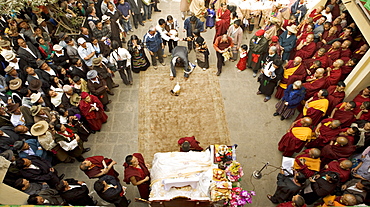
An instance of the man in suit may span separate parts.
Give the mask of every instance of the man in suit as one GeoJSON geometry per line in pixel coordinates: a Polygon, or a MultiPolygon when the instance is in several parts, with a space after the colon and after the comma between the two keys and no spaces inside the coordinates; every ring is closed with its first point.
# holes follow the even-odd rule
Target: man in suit
{"type": "Polygon", "coordinates": [[[28,127],[24,125],[19,125],[15,127],[14,130],[20,137],[20,139],[24,140],[33,139],[37,139],[37,137],[32,135],[30,132],[28,127]]]}
{"type": "Polygon", "coordinates": [[[95,206],[96,204],[89,195],[89,191],[87,187],[85,182],[81,181],[78,181],[74,179],[65,179],[67,180],[62,180],[56,185],[56,189],[59,191],[61,196],[68,204],[76,206],[95,206]]]}
{"type": "Polygon", "coordinates": [[[49,162],[42,158],[34,155],[30,155],[26,157],[28,158],[18,158],[16,161],[16,165],[19,170],[20,168],[20,172],[23,177],[31,181],[40,182],[47,182],[50,186],[54,186],[59,183],[59,181],[64,177],[64,173],[59,177],[58,178],[57,172],[51,165],[49,162]]]}
{"type": "Polygon", "coordinates": [[[14,143],[21,140],[19,136],[14,132],[13,127],[14,126],[2,126],[0,129],[0,151],[2,152],[6,150],[11,149],[12,151],[14,143]]]}
{"type": "Polygon", "coordinates": [[[20,39],[16,40],[18,41],[18,45],[20,46],[17,52],[18,52],[19,56],[28,62],[32,67],[37,68],[36,60],[41,60],[42,57],[40,53],[36,47],[30,43],[25,41],[25,40],[20,38],[20,39]]]}
{"type": "Polygon", "coordinates": [[[184,46],[176,46],[172,51],[172,56],[170,72],[170,80],[173,80],[176,75],[176,71],[175,67],[184,67],[184,77],[186,81],[188,79],[190,74],[195,67],[195,65],[189,62],[188,59],[188,49],[184,46]],[[190,69],[189,67],[190,65],[190,69]]]}
{"type": "Polygon", "coordinates": [[[72,78],[76,76],[80,76],[79,77],[84,79],[87,80],[86,73],[83,67],[82,61],[80,59],[76,58],[72,58],[71,61],[71,66],[69,68],[70,74],[72,78]]]}
{"type": "Polygon", "coordinates": [[[143,4],[141,0],[128,0],[129,5],[130,3],[133,20],[133,22],[136,30],[138,28],[138,24],[141,24],[139,25],[144,26],[143,22],[142,21],[142,13],[144,13],[143,6],[143,4]]]}
{"type": "Polygon", "coordinates": [[[300,23],[301,20],[303,20],[306,14],[308,9],[307,8],[304,0],[297,0],[291,7],[291,14],[295,16],[296,18],[296,23],[300,23]]]}
{"type": "Polygon", "coordinates": [[[131,201],[126,198],[124,194],[125,194],[125,192],[120,183],[113,176],[109,175],[103,175],[99,180],[94,183],[94,189],[101,198],[106,201],[112,203],[117,207],[127,207],[130,203],[131,201]]]}
{"type": "Polygon", "coordinates": [[[67,45],[66,47],[66,51],[69,57],[72,58],[80,58],[79,56],[77,47],[78,47],[74,40],[70,37],[68,37],[70,36],[66,37],[64,41],[65,41],[67,45]]]}
{"type": "Polygon", "coordinates": [[[58,191],[54,189],[43,189],[45,190],[41,190],[38,194],[34,195],[30,195],[27,201],[29,203],[27,204],[36,205],[57,205],[61,206],[68,205],[62,197],[60,196],[58,191]]]}
{"type": "Polygon", "coordinates": [[[46,150],[43,149],[37,139],[29,139],[25,141],[16,141],[14,144],[14,149],[17,150],[20,158],[27,158],[27,156],[31,155],[35,155],[39,157],[43,158],[49,162],[51,165],[52,157],[48,155],[46,150]]]}
{"type": "Polygon", "coordinates": [[[282,60],[288,60],[290,55],[290,53],[295,47],[297,38],[296,36],[297,30],[295,25],[291,25],[293,26],[287,26],[287,30],[282,33],[279,37],[279,43],[283,50],[282,60]]]}

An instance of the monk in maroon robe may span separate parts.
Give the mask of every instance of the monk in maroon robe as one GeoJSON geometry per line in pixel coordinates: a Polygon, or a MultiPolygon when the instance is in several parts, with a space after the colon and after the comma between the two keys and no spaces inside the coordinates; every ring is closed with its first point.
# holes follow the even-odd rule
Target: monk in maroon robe
{"type": "Polygon", "coordinates": [[[308,178],[312,176],[316,173],[320,171],[320,166],[321,162],[320,158],[321,152],[319,149],[315,148],[310,148],[312,149],[307,149],[303,151],[295,157],[294,166],[293,166],[295,170],[302,173],[308,178]]]}
{"type": "Polygon", "coordinates": [[[350,126],[355,120],[355,115],[353,111],[355,109],[356,105],[357,104],[353,101],[349,101],[351,102],[344,102],[337,105],[332,112],[330,118],[332,118],[340,121],[341,122],[341,126],[344,127],[350,126]]]}
{"type": "Polygon", "coordinates": [[[353,58],[357,59],[359,61],[365,54],[369,48],[369,45],[367,44],[363,44],[361,47],[353,52],[352,57],[353,58]]]}
{"type": "Polygon", "coordinates": [[[341,183],[345,183],[350,177],[351,173],[352,162],[350,160],[343,158],[340,159],[331,161],[329,164],[325,165],[321,172],[327,172],[329,171],[336,172],[339,174],[340,180],[341,183]]]}
{"type": "Polygon", "coordinates": [[[306,102],[302,112],[298,115],[297,120],[303,117],[310,117],[312,120],[312,125],[315,126],[321,122],[323,116],[325,116],[329,103],[329,102],[326,98],[328,94],[327,90],[325,89],[321,89],[316,95],[312,97],[308,100],[306,102]]]}
{"type": "MultiPolygon", "coordinates": [[[[327,68],[330,64],[330,60],[326,54],[326,50],[324,48],[320,48],[314,55],[312,58],[304,60],[304,62],[307,68],[308,68],[312,65],[314,61],[320,61],[321,63],[320,67],[325,68],[327,68]]],[[[309,75],[311,75],[310,73],[309,75]]]]}
{"type": "Polygon", "coordinates": [[[358,103],[360,102],[356,103],[356,109],[354,111],[355,116],[356,114],[356,119],[359,120],[363,120],[370,121],[370,102],[368,102],[358,103]]]}
{"type": "Polygon", "coordinates": [[[79,108],[82,114],[86,119],[88,123],[90,128],[95,131],[99,131],[101,128],[103,123],[107,122],[108,117],[105,113],[104,111],[104,107],[100,100],[95,96],[94,95],[90,95],[86,92],[82,92],[81,95],[82,100],[81,100],[79,104],[79,108]]]}
{"type": "Polygon", "coordinates": [[[328,86],[335,85],[339,82],[342,74],[341,68],[344,64],[343,60],[339,59],[338,59],[333,62],[333,65],[327,68],[327,75],[326,79],[327,83],[328,86]]]}
{"type": "Polygon", "coordinates": [[[313,96],[322,89],[325,88],[327,88],[326,78],[324,76],[325,70],[322,68],[320,68],[315,71],[314,76],[312,79],[308,80],[306,80],[307,82],[302,84],[306,89],[306,93],[305,100],[306,100],[313,96]]]}
{"type": "Polygon", "coordinates": [[[329,106],[327,112],[327,114],[331,114],[332,110],[340,103],[342,102],[345,96],[345,92],[344,90],[346,86],[344,82],[340,80],[336,86],[335,85],[329,86],[329,88],[327,90],[329,94],[327,98],[329,101],[329,106]]]}
{"type": "Polygon", "coordinates": [[[349,144],[354,145],[355,145],[356,139],[355,141],[355,136],[359,131],[360,130],[356,127],[345,127],[347,128],[342,128],[340,134],[339,132],[339,136],[347,138],[349,144]]]}
{"type": "Polygon", "coordinates": [[[340,57],[343,61],[347,62],[351,57],[352,56],[352,52],[349,47],[350,47],[351,43],[351,41],[347,40],[345,41],[341,44],[341,53],[340,57]]]}
{"type": "Polygon", "coordinates": [[[321,163],[323,166],[327,164],[331,161],[333,160],[337,160],[341,158],[347,158],[351,156],[355,151],[356,150],[356,146],[349,143],[347,138],[343,137],[337,137],[335,141],[331,141],[331,143],[323,148],[321,152],[321,157],[322,163],[321,163]]]}
{"type": "Polygon", "coordinates": [[[183,147],[180,147],[180,152],[186,152],[191,150],[194,151],[203,151],[203,148],[199,146],[200,142],[196,140],[194,136],[190,137],[187,137],[181,138],[178,140],[178,144],[181,146],[186,142],[190,143],[189,144],[189,148],[187,147],[185,147],[189,149],[188,150],[184,150],[183,147]]]}
{"type": "Polygon", "coordinates": [[[230,25],[230,12],[227,8],[227,7],[226,3],[222,3],[216,14],[217,16],[216,20],[215,29],[216,32],[214,38],[214,42],[216,38],[223,35],[224,34],[226,34],[228,29],[230,25]]]}
{"type": "Polygon", "coordinates": [[[333,62],[340,58],[341,54],[341,43],[338,41],[337,41],[332,44],[331,48],[328,49],[326,54],[333,62]]]}
{"type": "Polygon", "coordinates": [[[370,101],[370,86],[368,86],[360,92],[353,100],[353,101],[362,103],[366,101],[370,101]]]}
{"type": "Polygon", "coordinates": [[[142,154],[138,153],[134,153],[133,155],[129,155],[125,157],[125,162],[123,165],[125,169],[124,170],[124,181],[128,184],[132,183],[133,185],[137,186],[140,194],[140,198],[148,200],[149,199],[150,189],[150,173],[146,165],[143,157],[142,154]]]}
{"type": "Polygon", "coordinates": [[[303,197],[297,194],[298,195],[293,196],[292,201],[281,203],[276,206],[277,207],[296,207],[298,206],[303,207],[307,207],[307,204],[306,206],[305,201],[303,197]]]}
{"type": "Polygon", "coordinates": [[[315,133],[316,139],[306,144],[307,149],[308,148],[318,148],[320,149],[329,144],[331,140],[337,136],[338,136],[341,131],[340,124],[341,124],[339,120],[335,120],[331,118],[327,118],[320,122],[317,127],[316,126],[315,133]]]}
{"type": "Polygon", "coordinates": [[[315,52],[316,47],[316,43],[312,40],[314,40],[314,36],[313,34],[309,34],[305,40],[302,40],[296,48],[296,50],[295,57],[299,56],[300,57],[304,60],[309,58],[312,57],[315,52]]]}
{"type": "Polygon", "coordinates": [[[324,8],[323,6],[319,6],[319,7],[313,10],[312,11],[309,15],[309,18],[310,16],[313,20],[313,22],[315,22],[321,18],[322,16],[321,12],[322,12],[324,8]]]}
{"type": "Polygon", "coordinates": [[[321,48],[326,48],[324,49],[328,50],[333,46],[329,43],[332,41],[336,39],[337,38],[336,34],[336,30],[335,27],[331,27],[328,31],[324,31],[323,35],[322,36],[322,40],[319,42],[317,42],[316,47],[317,50],[321,48]],[[327,34],[324,33],[328,32],[327,33],[327,34]]]}
{"type": "MultiPolygon", "coordinates": [[[[342,81],[346,79],[348,75],[349,75],[356,65],[358,61],[354,58],[352,58],[348,60],[341,68],[342,74],[340,80],[342,81]]],[[[343,60],[345,61],[344,58],[343,60]]]]}
{"type": "Polygon", "coordinates": [[[308,141],[309,141],[313,138],[312,135],[312,131],[310,127],[309,127],[312,123],[312,119],[308,117],[304,117],[304,118],[298,120],[292,123],[291,127],[290,128],[287,133],[283,136],[279,142],[278,146],[278,150],[282,152],[283,152],[283,156],[289,157],[296,153],[300,152],[308,141]]]}
{"type": "Polygon", "coordinates": [[[107,158],[102,157],[104,156],[92,156],[94,157],[89,157],[87,158],[81,163],[80,168],[90,179],[94,178],[98,178],[104,175],[110,175],[116,178],[116,180],[120,180],[118,178],[119,174],[118,172],[114,170],[113,165],[117,164],[117,162],[113,161],[114,160],[107,158]]]}

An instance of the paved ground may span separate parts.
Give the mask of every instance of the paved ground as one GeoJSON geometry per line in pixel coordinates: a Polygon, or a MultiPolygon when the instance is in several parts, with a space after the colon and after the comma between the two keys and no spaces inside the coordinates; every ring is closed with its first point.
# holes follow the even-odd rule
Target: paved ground
{"type": "MultiPolygon", "coordinates": [[[[227,62],[223,72],[219,78],[221,87],[222,95],[224,99],[225,109],[232,142],[238,144],[237,153],[237,159],[242,164],[245,174],[241,183],[243,188],[247,190],[255,190],[257,194],[254,198],[252,206],[274,206],[266,197],[266,193],[271,193],[275,192],[277,171],[273,167],[269,167],[263,171],[264,175],[261,180],[256,180],[250,177],[253,171],[259,169],[267,162],[275,166],[279,166],[281,162],[281,154],[277,149],[277,143],[281,137],[289,127],[291,120],[280,121],[278,117],[273,117],[274,109],[277,99],[273,99],[266,103],[263,102],[263,97],[256,95],[258,84],[252,76],[252,72],[250,70],[238,73],[234,66],[237,63],[227,62]]],[[[113,102],[109,107],[112,111],[107,113],[109,117],[108,121],[103,127],[102,131],[94,135],[90,135],[89,141],[85,143],[85,147],[91,147],[91,151],[85,154],[86,157],[97,155],[102,155],[113,159],[119,163],[114,168],[121,174],[119,178],[123,178],[123,169],[122,165],[126,155],[137,151],[138,119],[138,97],[139,75],[134,73],[134,84],[126,87],[118,77],[115,78],[116,82],[120,84],[119,88],[114,89],[115,95],[110,98],[113,102]]],[[[153,23],[146,23],[144,27],[139,26],[139,29],[134,32],[141,38],[151,24],[155,24],[160,17],[165,18],[168,14],[172,14],[180,22],[180,28],[183,28],[183,22],[181,19],[179,8],[179,2],[167,0],[161,0],[159,8],[162,9],[162,13],[153,13],[153,23]]],[[[90,190],[93,189],[93,184],[94,180],[89,180],[82,171],[79,170],[77,162],[73,164],[60,164],[56,167],[61,173],[65,173],[67,178],[72,177],[77,179],[86,181],[90,190]]],[[[206,39],[211,52],[210,61],[213,66],[212,70],[215,70],[216,56],[211,43],[214,35],[214,30],[210,30],[201,35],[206,39]]],[[[126,196],[130,199],[138,196],[138,190],[129,184],[126,196]]],[[[194,61],[195,54],[191,52],[189,60],[194,61]]],[[[129,206],[147,206],[144,204],[134,203],[129,206]]],[[[246,33],[244,36],[249,38],[252,36],[246,33]]],[[[165,58],[166,62],[169,63],[169,58],[165,58]]],[[[166,55],[169,51],[166,47],[166,55]]],[[[243,40],[247,43],[250,40],[243,40]]],[[[94,197],[99,198],[95,193],[94,197]]],[[[180,43],[180,45],[185,45],[185,43],[180,43]]],[[[99,204],[104,205],[101,201],[99,204]]],[[[154,70],[150,68],[147,70],[154,70]]]]}

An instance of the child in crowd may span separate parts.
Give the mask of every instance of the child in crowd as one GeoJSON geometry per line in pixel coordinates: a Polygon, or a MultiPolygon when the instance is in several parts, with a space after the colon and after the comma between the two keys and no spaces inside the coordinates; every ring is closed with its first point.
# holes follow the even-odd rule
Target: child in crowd
{"type": "Polygon", "coordinates": [[[240,72],[246,69],[246,65],[248,56],[248,51],[247,53],[248,47],[246,44],[244,44],[242,45],[241,46],[239,50],[240,50],[240,58],[236,66],[236,67],[238,70],[238,72],[240,72]]]}
{"type": "Polygon", "coordinates": [[[206,29],[208,28],[212,29],[214,27],[215,23],[216,14],[214,4],[210,4],[209,8],[207,10],[208,16],[206,18],[206,29]]]}

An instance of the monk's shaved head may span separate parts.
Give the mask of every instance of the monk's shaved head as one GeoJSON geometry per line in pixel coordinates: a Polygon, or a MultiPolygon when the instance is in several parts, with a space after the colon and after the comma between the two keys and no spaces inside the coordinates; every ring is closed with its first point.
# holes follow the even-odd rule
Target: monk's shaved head
{"type": "Polygon", "coordinates": [[[342,202],[341,203],[347,206],[353,206],[357,204],[357,202],[356,197],[352,194],[344,194],[341,199],[342,202]]]}
{"type": "Polygon", "coordinates": [[[337,143],[343,146],[347,144],[348,144],[348,139],[345,137],[338,137],[336,140],[337,143]]]}
{"type": "Polygon", "coordinates": [[[311,157],[316,159],[316,158],[320,157],[321,153],[321,151],[320,150],[316,148],[311,148],[313,149],[310,149],[309,153],[311,157]]]}
{"type": "Polygon", "coordinates": [[[340,167],[343,169],[347,170],[351,168],[353,164],[352,163],[350,160],[346,159],[340,162],[340,167]]]}
{"type": "Polygon", "coordinates": [[[301,122],[303,126],[305,126],[306,127],[311,125],[312,123],[312,119],[309,117],[306,117],[302,118],[301,122]]]}
{"type": "Polygon", "coordinates": [[[341,124],[342,123],[338,120],[333,120],[331,124],[331,127],[334,128],[338,128],[341,124]]]}
{"type": "Polygon", "coordinates": [[[340,43],[342,42],[337,41],[333,43],[332,46],[332,47],[336,49],[340,48],[342,44],[340,43]]]}
{"type": "Polygon", "coordinates": [[[323,74],[325,73],[325,69],[321,68],[319,68],[315,71],[318,73],[323,74]]]}

